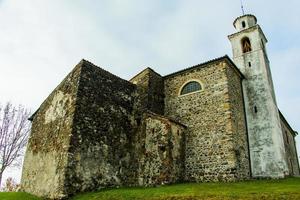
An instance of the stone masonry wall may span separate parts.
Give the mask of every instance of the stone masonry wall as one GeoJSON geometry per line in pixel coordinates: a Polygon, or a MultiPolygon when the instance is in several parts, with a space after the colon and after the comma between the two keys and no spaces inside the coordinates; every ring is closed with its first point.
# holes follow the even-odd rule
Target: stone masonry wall
{"type": "MultiPolygon", "coordinates": [[[[165,77],[165,115],[174,119],[187,126],[186,139],[185,172],[185,177],[187,181],[232,181],[247,177],[247,172],[241,172],[247,168],[247,164],[243,159],[247,157],[245,149],[238,152],[245,155],[239,155],[240,163],[238,163],[236,148],[237,142],[234,140],[239,136],[246,136],[244,120],[239,123],[233,120],[238,120],[244,115],[241,103],[238,109],[234,110],[234,103],[235,98],[240,98],[240,82],[236,81],[230,84],[239,84],[236,86],[229,86],[228,69],[230,67],[224,59],[223,61],[211,62],[207,65],[198,67],[178,74],[165,77]],[[180,96],[180,89],[187,81],[196,79],[202,83],[203,90],[195,93],[180,96]],[[239,94],[234,97],[229,92],[230,87],[237,89],[239,94]]],[[[233,76],[238,76],[238,73],[232,73],[233,76]]]]}
{"type": "Polygon", "coordinates": [[[246,121],[244,102],[243,91],[241,80],[241,77],[236,75],[233,67],[228,67],[226,68],[228,83],[228,91],[229,97],[228,106],[230,106],[231,114],[232,126],[232,130],[234,146],[234,151],[236,156],[237,162],[237,175],[238,179],[250,179],[250,167],[248,137],[246,121]]]}
{"type": "Polygon", "coordinates": [[[64,185],[70,138],[73,128],[73,118],[75,110],[75,106],[77,89],[81,67],[81,62],[49,96],[42,104],[36,114],[34,115],[31,132],[24,162],[21,185],[24,191],[39,196],[50,198],[61,198],[65,196],[64,185]]]}
{"type": "Polygon", "coordinates": [[[26,192],[47,198],[64,198],[83,191],[93,191],[103,188],[122,186],[149,186],[173,183],[183,181],[229,181],[248,178],[249,173],[247,158],[247,149],[240,77],[229,65],[226,58],[173,76],[162,77],[149,68],[145,70],[135,78],[135,84],[122,79],[84,60],[80,62],[77,66],[46,100],[34,116],[32,131],[25,162],[22,183],[26,192]],[[202,84],[204,90],[192,94],[179,96],[179,89],[189,79],[198,79],[202,84]],[[160,103],[164,98],[164,91],[166,95],[164,103],[160,103]],[[156,114],[165,112],[166,116],[156,114]]]}
{"type": "Polygon", "coordinates": [[[136,108],[141,112],[149,110],[150,111],[158,114],[163,115],[164,107],[164,93],[163,86],[164,88],[163,80],[162,76],[161,76],[150,68],[147,68],[144,70],[129,81],[137,85],[137,96],[139,99],[136,103],[136,108]]]}
{"type": "Polygon", "coordinates": [[[185,137],[184,133],[186,127],[162,116],[149,112],[144,114],[142,124],[140,128],[136,145],[136,152],[138,155],[139,170],[138,175],[138,182],[140,186],[149,186],[174,183],[177,182],[182,181],[184,176],[184,152],[185,137]]]}
{"type": "MultiPolygon", "coordinates": [[[[34,117],[33,127],[25,163],[22,184],[27,192],[40,196],[58,199],[68,197],[79,192],[88,191],[93,191],[103,188],[122,186],[146,186],[173,183],[182,180],[184,169],[184,126],[164,117],[148,111],[147,108],[139,110],[137,104],[141,105],[142,100],[137,94],[137,86],[114,75],[88,62],[83,60],[47,99],[34,117]]],[[[150,76],[146,93],[150,96],[157,91],[157,85],[163,82],[152,83],[157,77],[153,74],[150,76]]],[[[154,100],[150,107],[157,109],[154,100]]]]}
{"type": "Polygon", "coordinates": [[[134,160],[135,153],[134,150],[134,128],[135,120],[132,115],[134,103],[133,96],[135,89],[134,85],[88,62],[85,61],[81,74],[78,91],[72,136],[70,144],[68,164],[66,175],[66,186],[67,194],[70,195],[84,191],[95,190],[103,188],[135,184],[138,164],[134,160]]]}
{"type": "Polygon", "coordinates": [[[164,84],[162,76],[157,73],[153,71],[150,73],[149,86],[149,110],[155,113],[162,115],[164,114],[164,96],[165,98],[164,89],[164,84]]]}
{"type": "Polygon", "coordinates": [[[163,96],[158,88],[162,81],[158,74],[153,73],[149,77],[145,93],[150,103],[142,110],[144,96],[140,97],[137,86],[110,73],[83,59],[77,66],[64,80],[45,101],[34,116],[32,130],[23,170],[22,184],[25,191],[45,198],[58,199],[65,198],[84,191],[93,191],[103,188],[122,186],[143,186],[167,184],[177,182],[182,179],[184,171],[184,134],[185,126],[147,110],[148,108],[161,112],[163,105],[156,106],[163,96]]]}
{"type": "Polygon", "coordinates": [[[291,129],[282,115],[281,113],[280,115],[281,121],[281,125],[284,142],[285,148],[286,157],[286,161],[288,166],[289,171],[289,175],[292,176],[299,175],[300,171],[299,170],[299,164],[296,147],[295,140],[295,132],[291,129]]]}

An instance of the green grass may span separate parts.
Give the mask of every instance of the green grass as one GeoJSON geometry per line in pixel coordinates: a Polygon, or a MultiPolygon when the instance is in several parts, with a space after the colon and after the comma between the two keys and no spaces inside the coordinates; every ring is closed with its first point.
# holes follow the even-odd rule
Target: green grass
{"type": "Polygon", "coordinates": [[[208,199],[212,200],[219,199],[225,200],[238,199],[255,199],[259,200],[264,199],[268,200],[271,199],[277,200],[282,199],[291,199],[300,200],[300,178],[290,178],[282,180],[270,180],[252,181],[233,183],[200,183],[180,184],[169,186],[164,186],[153,188],[124,188],[107,190],[91,193],[81,194],[76,196],[71,200],[136,200],[185,200],[208,199]]]}
{"type": "MultiPolygon", "coordinates": [[[[72,198],[72,200],[195,200],[202,199],[215,200],[219,199],[223,200],[240,199],[248,200],[252,199],[263,200],[280,200],[285,199],[300,200],[300,178],[289,178],[282,180],[268,180],[252,181],[233,183],[200,183],[180,184],[169,186],[163,186],[152,188],[130,188],[110,189],[102,190],[102,191],[80,194],[72,198]]],[[[0,193],[0,199],[3,200],[19,199],[23,200],[36,200],[38,199],[24,193],[0,193]]]]}
{"type": "Polygon", "coordinates": [[[38,198],[32,195],[21,192],[0,192],[0,199],[3,200],[40,200],[40,198],[38,198]]]}

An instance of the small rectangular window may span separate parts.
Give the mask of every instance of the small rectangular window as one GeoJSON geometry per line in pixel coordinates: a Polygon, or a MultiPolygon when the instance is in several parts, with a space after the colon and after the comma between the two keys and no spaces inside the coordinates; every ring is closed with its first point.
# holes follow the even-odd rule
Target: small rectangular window
{"type": "Polygon", "coordinates": [[[245,21],[242,21],[242,27],[245,28],[246,26],[246,25],[245,21]]]}
{"type": "Polygon", "coordinates": [[[248,66],[251,67],[251,62],[248,62],[248,66]]]}
{"type": "Polygon", "coordinates": [[[255,105],[254,107],[254,112],[257,113],[258,111],[257,107],[255,105]]]}

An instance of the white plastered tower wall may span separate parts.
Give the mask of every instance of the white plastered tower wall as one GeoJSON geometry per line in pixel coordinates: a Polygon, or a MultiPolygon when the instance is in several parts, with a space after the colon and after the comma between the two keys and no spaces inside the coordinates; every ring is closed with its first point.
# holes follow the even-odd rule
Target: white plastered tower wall
{"type": "Polygon", "coordinates": [[[265,46],[267,42],[266,38],[260,27],[257,23],[256,17],[252,15],[245,15],[238,18],[234,21],[234,25],[238,32],[228,36],[231,42],[233,51],[233,60],[245,77],[243,81],[243,87],[247,124],[248,128],[251,168],[253,177],[260,177],[281,178],[289,174],[285,157],[285,150],[278,109],[276,101],[268,57],[265,46]]]}

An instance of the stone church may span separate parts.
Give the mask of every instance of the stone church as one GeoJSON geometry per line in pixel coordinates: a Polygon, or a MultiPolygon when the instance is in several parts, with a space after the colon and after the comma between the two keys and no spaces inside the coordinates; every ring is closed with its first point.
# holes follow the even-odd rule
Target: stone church
{"type": "Polygon", "coordinates": [[[128,81],[110,73],[85,60],[81,61],[65,78],[41,105],[37,112],[31,117],[32,129],[23,167],[22,184],[24,191],[47,198],[64,198],[83,191],[89,191],[111,187],[134,186],[150,186],[183,182],[233,181],[246,180],[253,178],[283,178],[287,176],[300,175],[295,142],[297,132],[293,130],[279,110],[277,106],[266,47],[267,40],[254,15],[245,14],[234,21],[235,33],[228,36],[233,48],[233,59],[225,56],[163,76],[148,67],[128,81]]]}

